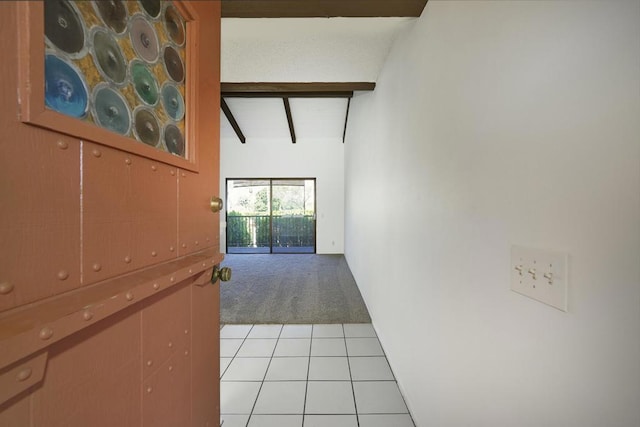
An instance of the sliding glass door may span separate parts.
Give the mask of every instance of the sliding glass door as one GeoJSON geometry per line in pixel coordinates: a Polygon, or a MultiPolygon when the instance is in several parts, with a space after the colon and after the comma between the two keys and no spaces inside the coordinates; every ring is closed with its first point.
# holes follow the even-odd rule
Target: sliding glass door
{"type": "Polygon", "coordinates": [[[316,247],[315,196],[315,179],[227,179],[227,224],[226,233],[227,253],[315,253],[316,247]]]}

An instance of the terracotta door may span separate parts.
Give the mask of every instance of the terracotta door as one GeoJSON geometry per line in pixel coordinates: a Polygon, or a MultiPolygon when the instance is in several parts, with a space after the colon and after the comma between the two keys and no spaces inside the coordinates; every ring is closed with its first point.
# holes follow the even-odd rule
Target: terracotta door
{"type": "MultiPolygon", "coordinates": [[[[178,9],[187,12],[186,116],[188,120],[186,160],[155,151],[138,142],[104,137],[104,131],[86,132],[86,125],[38,113],[32,97],[42,93],[43,83],[24,71],[43,64],[44,40],[33,36],[42,30],[42,2],[2,1],[0,5],[0,260],[0,426],[219,426],[219,286],[210,282],[213,268],[223,260],[219,250],[219,213],[213,213],[209,201],[219,192],[219,101],[220,1],[179,2],[178,9]]],[[[151,1],[125,1],[129,13],[155,3],[151,1]]],[[[152,25],[162,26],[160,17],[152,25]]],[[[57,21],[66,29],[67,21],[57,21]]]]}

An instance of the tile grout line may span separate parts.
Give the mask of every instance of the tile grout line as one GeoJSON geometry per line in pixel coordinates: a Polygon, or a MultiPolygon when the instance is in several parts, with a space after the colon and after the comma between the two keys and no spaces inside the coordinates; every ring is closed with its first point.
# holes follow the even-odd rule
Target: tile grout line
{"type": "MultiPolygon", "coordinates": [[[[412,414],[406,402],[405,396],[401,391],[398,383],[396,375],[392,368],[390,363],[385,349],[384,348],[376,330],[374,329],[375,334],[378,342],[382,351],[386,362],[391,372],[393,379],[393,381],[398,389],[399,392],[406,409],[411,421],[412,425],[415,427],[415,422],[412,414]]],[[[372,327],[373,329],[373,324],[372,327]]]]}
{"type": "MultiPolygon", "coordinates": [[[[260,396],[261,391],[264,385],[266,376],[268,372],[270,366],[281,335],[284,328],[284,324],[282,324],[280,331],[277,338],[276,337],[276,342],[270,356],[268,365],[262,380],[255,400],[248,418],[246,427],[248,427],[250,421],[254,414],[255,407],[260,396]]],[[[253,330],[253,327],[255,324],[252,327],[253,330]]]]}
{"type": "MultiPolygon", "coordinates": [[[[224,373],[226,374],[227,371],[231,365],[234,361],[238,353],[244,344],[252,330],[255,325],[256,324],[252,324],[244,338],[241,344],[236,351],[232,357],[231,360],[227,366],[224,373]]],[[[225,375],[221,375],[219,380],[220,384],[222,381],[222,377],[225,375]]],[[[249,421],[250,420],[247,420],[247,425],[249,421]]],[[[257,401],[257,396],[256,399],[257,401]]],[[[255,401],[254,404],[255,406],[255,401]]]]}
{"type": "Polygon", "coordinates": [[[302,427],[304,427],[306,415],[306,405],[308,393],[309,380],[310,370],[311,352],[313,340],[313,331],[315,326],[313,323],[311,326],[311,332],[309,346],[308,364],[307,369],[307,373],[305,385],[305,395],[303,407],[303,420],[302,427]]]}
{"type": "Polygon", "coordinates": [[[238,353],[244,344],[247,339],[248,336],[255,325],[256,324],[253,324],[247,333],[241,344],[238,348],[234,353],[234,354],[231,358],[231,360],[225,369],[224,373],[220,375],[220,377],[219,381],[222,381],[222,378],[229,368],[235,359],[238,353]]]}
{"type": "Polygon", "coordinates": [[[347,340],[344,324],[342,324],[344,338],[345,342],[345,346],[346,356],[349,372],[350,384],[351,384],[352,392],[354,403],[354,407],[356,418],[356,422],[358,427],[360,426],[358,409],[357,406],[355,395],[355,391],[352,373],[351,370],[350,362],[349,357],[349,353],[346,338],[347,340]]]}
{"type": "MultiPolygon", "coordinates": [[[[280,330],[278,335],[275,339],[276,342],[269,358],[268,364],[260,384],[257,395],[244,427],[248,427],[253,416],[257,402],[264,384],[275,354],[278,344],[283,338],[285,324],[281,324],[280,330]]],[[[347,337],[346,332],[345,324],[339,324],[342,330],[346,356],[348,367],[356,418],[356,425],[360,427],[359,413],[355,396],[355,387],[350,358],[347,343],[347,338],[360,338],[359,336],[347,337]]],[[[311,352],[313,345],[313,333],[316,325],[311,324],[311,336],[308,349],[308,356],[307,371],[305,385],[305,393],[302,411],[302,427],[306,424],[306,403],[308,399],[308,390],[310,379],[310,372],[311,352]]],[[[394,382],[399,389],[397,380],[388,360],[386,352],[383,348],[376,331],[375,336],[370,338],[376,339],[382,351],[382,356],[391,373],[392,380],[360,380],[363,382],[375,381],[376,382],[394,382]]],[[[237,358],[242,347],[247,341],[256,324],[252,324],[226,369],[221,377],[226,373],[231,365],[237,358]]],[[[402,413],[408,415],[412,426],[415,427],[415,422],[406,402],[404,395],[400,393],[406,412],[402,413]]],[[[403,415],[399,413],[389,413],[388,415],[403,415]]],[[[368,355],[365,357],[381,357],[374,355],[368,355]]],[[[330,416],[339,414],[333,413],[324,415],[330,416]]],[[[272,415],[290,415],[288,414],[269,414],[272,415]]],[[[320,337],[319,339],[326,338],[332,337],[320,337]]],[[[285,379],[279,381],[289,381],[285,379]]],[[[355,357],[364,357],[362,356],[352,356],[355,357]]],[[[386,415],[382,413],[378,415],[386,415]]]]}

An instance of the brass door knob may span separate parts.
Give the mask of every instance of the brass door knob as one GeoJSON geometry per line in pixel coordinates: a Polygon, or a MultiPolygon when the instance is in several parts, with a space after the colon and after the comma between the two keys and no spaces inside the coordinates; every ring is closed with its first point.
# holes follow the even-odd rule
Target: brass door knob
{"type": "Polygon", "coordinates": [[[218,279],[221,281],[225,282],[230,280],[232,275],[232,271],[231,268],[227,267],[223,267],[215,266],[212,273],[211,282],[213,285],[218,279]]]}
{"type": "Polygon", "coordinates": [[[223,206],[223,202],[221,198],[215,196],[211,198],[210,202],[210,206],[213,213],[216,213],[222,210],[223,206]]]}

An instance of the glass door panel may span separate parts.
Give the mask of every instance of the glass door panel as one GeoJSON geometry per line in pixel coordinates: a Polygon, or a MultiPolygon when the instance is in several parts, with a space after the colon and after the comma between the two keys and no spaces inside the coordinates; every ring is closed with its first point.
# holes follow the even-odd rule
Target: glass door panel
{"type": "Polygon", "coordinates": [[[271,191],[270,180],[227,180],[227,228],[226,232],[227,246],[227,253],[271,253],[270,221],[271,201],[271,191]]]}
{"type": "Polygon", "coordinates": [[[315,179],[227,179],[227,253],[315,253],[316,232],[315,209],[315,179]]]}
{"type": "Polygon", "coordinates": [[[315,180],[272,180],[272,253],[315,253],[315,180]]]}

